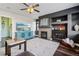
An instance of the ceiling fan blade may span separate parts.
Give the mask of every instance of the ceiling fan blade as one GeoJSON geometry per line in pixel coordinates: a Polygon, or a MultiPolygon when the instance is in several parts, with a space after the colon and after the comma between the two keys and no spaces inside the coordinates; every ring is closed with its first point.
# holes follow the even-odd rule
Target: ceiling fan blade
{"type": "Polygon", "coordinates": [[[34,11],[39,12],[41,11],[34,9],[34,11]]]}
{"type": "Polygon", "coordinates": [[[38,5],[40,4],[37,4],[33,6],[33,8],[36,7],[40,6],[38,5]]]}
{"type": "Polygon", "coordinates": [[[19,9],[22,10],[26,10],[28,8],[22,8],[24,9],[19,9]]]}
{"type": "Polygon", "coordinates": [[[29,5],[25,3],[23,3],[24,5],[29,7],[29,5]]]}

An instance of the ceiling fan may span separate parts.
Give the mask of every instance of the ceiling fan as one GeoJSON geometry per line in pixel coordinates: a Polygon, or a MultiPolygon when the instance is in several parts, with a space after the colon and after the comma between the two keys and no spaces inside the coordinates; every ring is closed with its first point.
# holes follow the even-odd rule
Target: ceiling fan
{"type": "Polygon", "coordinates": [[[26,7],[27,5],[27,8],[19,9],[21,10],[25,10],[29,13],[31,14],[32,12],[36,11],[37,12],[41,12],[35,8],[40,6],[38,5],[40,4],[33,4],[29,5],[25,3],[23,3],[26,7]]]}

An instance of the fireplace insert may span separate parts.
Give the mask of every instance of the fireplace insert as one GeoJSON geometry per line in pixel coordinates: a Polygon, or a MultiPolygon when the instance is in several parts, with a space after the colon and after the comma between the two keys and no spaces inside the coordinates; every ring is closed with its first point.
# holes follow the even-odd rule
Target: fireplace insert
{"type": "Polygon", "coordinates": [[[41,31],[41,38],[47,39],[47,32],[45,31],[41,31]]]}

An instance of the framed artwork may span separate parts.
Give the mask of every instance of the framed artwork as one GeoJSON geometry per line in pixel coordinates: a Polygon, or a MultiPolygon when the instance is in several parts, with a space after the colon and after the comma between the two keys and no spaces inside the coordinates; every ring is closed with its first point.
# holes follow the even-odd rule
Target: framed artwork
{"type": "Polygon", "coordinates": [[[40,26],[49,26],[49,18],[42,18],[44,19],[40,19],[40,26]]]}

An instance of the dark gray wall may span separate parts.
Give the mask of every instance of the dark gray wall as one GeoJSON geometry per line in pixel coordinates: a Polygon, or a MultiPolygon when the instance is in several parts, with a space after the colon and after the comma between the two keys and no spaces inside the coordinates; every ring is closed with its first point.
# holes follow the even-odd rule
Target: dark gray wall
{"type": "MultiPolygon", "coordinates": [[[[68,14],[68,37],[71,37],[77,34],[79,34],[79,31],[76,31],[72,30],[73,24],[72,19],[72,15],[70,14],[68,14]]],[[[75,21],[76,21],[76,20],[75,19],[75,21]]]]}
{"type": "MultiPolygon", "coordinates": [[[[67,15],[68,25],[68,37],[70,37],[74,35],[79,34],[79,31],[73,31],[72,28],[74,22],[77,22],[76,20],[71,19],[73,18],[72,15],[74,13],[79,13],[79,6],[77,6],[72,8],[71,8],[57,12],[45,15],[39,17],[39,19],[47,17],[50,18],[57,17],[65,15],[67,15]],[[73,20],[73,22],[71,21],[73,20]]],[[[78,20],[79,20],[79,19],[78,18],[78,20]]],[[[78,22],[78,23],[79,23],[79,22],[78,22]]]]}

